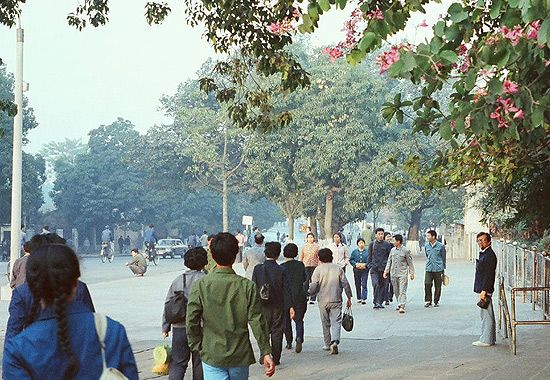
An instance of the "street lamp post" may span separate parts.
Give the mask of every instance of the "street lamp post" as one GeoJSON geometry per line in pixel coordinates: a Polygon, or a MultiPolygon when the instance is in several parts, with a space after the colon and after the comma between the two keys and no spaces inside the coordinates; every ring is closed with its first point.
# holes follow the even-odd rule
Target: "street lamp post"
{"type": "Polygon", "coordinates": [[[10,247],[11,253],[10,257],[11,269],[13,271],[14,261],[20,257],[21,246],[20,243],[21,235],[22,183],[22,151],[23,97],[23,51],[24,33],[20,24],[16,31],[16,39],[17,43],[16,52],[15,93],[15,101],[17,108],[17,113],[14,119],[13,137],[12,176],[11,219],[11,242],[10,247]]]}

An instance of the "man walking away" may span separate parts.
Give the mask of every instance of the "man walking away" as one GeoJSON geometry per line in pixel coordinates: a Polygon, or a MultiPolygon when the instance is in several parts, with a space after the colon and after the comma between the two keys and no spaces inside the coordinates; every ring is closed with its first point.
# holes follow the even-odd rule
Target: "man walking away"
{"type": "Polygon", "coordinates": [[[243,266],[245,270],[245,277],[251,280],[252,278],[253,271],[256,265],[263,264],[265,260],[264,249],[264,236],[260,234],[254,236],[255,243],[253,247],[247,249],[243,261],[243,266]]]}
{"type": "Polygon", "coordinates": [[[317,294],[321,322],[323,331],[324,343],[323,350],[330,350],[332,354],[338,354],[338,347],[340,340],[342,317],[342,292],[345,291],[347,298],[347,307],[351,307],[352,291],[343,271],[339,265],[333,263],[332,251],[327,248],[323,248],[318,253],[320,264],[315,270],[312,276],[312,280],[309,287],[309,294],[317,294]]]}
{"type": "Polygon", "coordinates": [[[217,265],[213,272],[197,281],[192,288],[188,301],[186,321],[188,341],[191,351],[199,351],[203,365],[203,373],[206,380],[228,379],[233,380],[248,379],[249,367],[255,360],[249,336],[249,324],[259,345],[260,361],[266,368],[266,375],[270,378],[275,372],[275,365],[272,357],[269,342],[267,324],[263,315],[256,285],[251,281],[236,274],[232,269],[238,250],[237,238],[228,233],[218,233],[211,242],[212,255],[217,265]]]}
{"type": "Polygon", "coordinates": [[[298,246],[290,242],[284,247],[283,254],[287,261],[280,265],[284,268],[288,280],[290,296],[290,302],[285,304],[284,325],[284,331],[287,343],[286,348],[291,350],[293,337],[291,320],[294,320],[296,327],[296,353],[302,352],[302,345],[304,341],[304,324],[303,320],[307,309],[307,295],[304,288],[304,284],[307,279],[306,270],[303,262],[294,259],[298,256],[298,246]]]}
{"type": "Polygon", "coordinates": [[[119,236],[119,239],[117,241],[119,248],[119,255],[121,255],[123,254],[124,246],[124,238],[121,236],[119,236]]]}
{"type": "Polygon", "coordinates": [[[441,294],[442,277],[446,268],[446,250],[444,245],[437,241],[437,233],[433,230],[429,230],[426,235],[427,241],[425,245],[425,251],[427,259],[426,263],[425,282],[425,307],[429,307],[432,306],[432,283],[435,290],[433,301],[433,306],[438,308],[441,294]]]}
{"type": "MultiPolygon", "coordinates": [[[[185,316],[182,315],[183,321],[171,324],[167,322],[163,311],[162,328],[163,337],[167,337],[172,330],[172,348],[169,366],[169,380],[183,380],[190,359],[192,356],[193,380],[203,380],[202,364],[198,352],[191,352],[189,347],[188,342],[185,324],[185,316]]],[[[185,269],[183,273],[175,278],[168,291],[165,302],[167,302],[178,293],[182,292],[186,299],[188,299],[193,284],[205,275],[203,269],[207,263],[207,254],[204,248],[199,247],[187,251],[184,256],[184,263],[185,269]]]]}
{"type": "Polygon", "coordinates": [[[472,345],[480,347],[488,347],[496,344],[496,328],[494,312],[492,302],[492,295],[494,291],[494,287],[497,262],[497,258],[491,246],[491,237],[487,232],[482,232],[477,235],[477,242],[480,248],[479,258],[476,261],[476,267],[474,287],[474,292],[479,294],[480,300],[489,302],[487,309],[480,308],[481,324],[481,335],[478,341],[472,343],[472,345]]]}
{"type": "Polygon", "coordinates": [[[367,265],[370,270],[371,280],[374,294],[373,299],[374,309],[384,309],[383,302],[387,284],[387,280],[383,276],[391,249],[393,248],[392,244],[384,240],[384,229],[378,227],[375,231],[375,241],[369,244],[369,255],[367,265]]]}
{"type": "Polygon", "coordinates": [[[132,260],[125,264],[130,268],[134,275],[142,277],[145,273],[147,270],[147,263],[143,255],[139,252],[137,248],[135,248],[131,250],[132,260]]]}
{"type": "Polygon", "coordinates": [[[207,231],[203,231],[203,233],[200,238],[200,244],[203,248],[207,247],[208,243],[208,236],[207,231]]]}
{"type": "Polygon", "coordinates": [[[384,278],[388,278],[390,274],[394,292],[398,305],[396,309],[401,314],[405,313],[406,294],[408,285],[408,277],[410,273],[410,280],[414,280],[414,268],[411,254],[409,249],[403,246],[403,236],[398,234],[394,236],[395,242],[395,246],[391,251],[384,272],[384,278]]]}
{"type": "Polygon", "coordinates": [[[269,332],[271,341],[271,351],[275,365],[279,365],[281,356],[284,322],[284,304],[289,304],[293,309],[290,298],[288,281],[284,269],[275,261],[280,257],[281,245],[278,241],[266,243],[264,252],[267,260],[262,264],[255,266],[252,277],[252,281],[256,283],[258,289],[267,284],[270,289],[268,299],[262,299],[262,310],[267,322],[269,332]]]}

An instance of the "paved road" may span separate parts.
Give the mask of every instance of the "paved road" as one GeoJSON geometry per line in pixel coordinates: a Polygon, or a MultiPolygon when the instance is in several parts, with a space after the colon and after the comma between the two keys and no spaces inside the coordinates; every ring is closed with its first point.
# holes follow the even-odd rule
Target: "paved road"
{"type": "MultiPolygon", "coordinates": [[[[317,306],[310,306],[305,319],[305,338],[304,351],[300,354],[285,350],[280,368],[274,378],[313,379],[367,379],[371,378],[392,379],[408,378],[423,379],[447,378],[468,379],[546,379],[550,378],[550,363],[547,356],[550,351],[550,328],[519,328],[518,356],[514,357],[509,353],[507,344],[499,337],[497,346],[486,349],[472,347],[471,342],[476,340],[480,325],[479,313],[472,290],[473,268],[471,263],[464,261],[450,261],[448,272],[452,283],[444,289],[440,308],[424,309],[423,304],[423,261],[417,258],[415,262],[419,277],[409,284],[407,314],[399,315],[391,307],[383,310],[373,310],[371,305],[354,305],[355,327],[352,333],[343,333],[339,356],[332,356],[321,350],[322,335],[317,306]]],[[[125,325],[137,357],[142,378],[151,378],[151,349],[162,340],[160,336],[160,320],[165,294],[172,280],[182,269],[182,259],[161,260],[160,267],[151,267],[145,277],[133,277],[120,258],[111,264],[103,264],[94,258],[84,258],[82,262],[82,279],[88,283],[97,309],[125,325]]],[[[533,319],[540,318],[540,312],[530,312],[528,307],[521,305],[520,316],[533,319]]],[[[3,331],[7,317],[7,302],[1,300],[0,327],[3,331]]],[[[251,379],[265,379],[259,364],[251,367],[251,379]]],[[[238,273],[245,273],[241,265],[235,264],[238,273]]],[[[352,275],[348,269],[348,279],[352,282],[352,275]]],[[[369,288],[369,302],[373,292],[369,288]]]]}

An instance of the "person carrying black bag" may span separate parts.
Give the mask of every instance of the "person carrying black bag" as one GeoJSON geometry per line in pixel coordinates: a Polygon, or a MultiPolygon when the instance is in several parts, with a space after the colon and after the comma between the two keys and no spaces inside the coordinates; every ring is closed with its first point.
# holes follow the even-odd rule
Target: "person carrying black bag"
{"type": "Polygon", "coordinates": [[[272,354],[275,365],[279,365],[281,357],[284,323],[284,311],[285,303],[292,307],[291,297],[289,291],[288,281],[285,270],[276,262],[280,254],[282,245],[278,242],[266,242],[264,251],[266,258],[265,263],[257,265],[254,269],[252,276],[252,281],[255,282],[259,290],[263,314],[267,321],[271,343],[272,354]]]}
{"type": "Polygon", "coordinates": [[[480,307],[481,325],[481,335],[478,341],[473,342],[472,345],[479,347],[490,347],[496,343],[496,326],[494,312],[492,302],[492,296],[494,289],[497,261],[496,256],[491,246],[491,236],[485,232],[480,232],[477,236],[477,242],[481,250],[479,254],[479,258],[476,261],[476,268],[474,286],[474,292],[480,294],[480,300],[477,305],[480,307]]]}
{"type": "Polygon", "coordinates": [[[188,344],[184,313],[179,319],[173,314],[186,312],[186,305],[180,305],[179,302],[187,302],[193,284],[206,275],[202,270],[207,263],[207,253],[204,248],[198,247],[187,251],[184,256],[184,264],[187,269],[173,281],[168,291],[165,302],[165,308],[163,312],[162,329],[162,333],[164,337],[168,337],[170,331],[172,331],[172,348],[169,369],[169,380],[183,380],[188,364],[190,358],[192,357],[193,369],[193,380],[203,380],[202,363],[198,352],[191,352],[188,344]]]}

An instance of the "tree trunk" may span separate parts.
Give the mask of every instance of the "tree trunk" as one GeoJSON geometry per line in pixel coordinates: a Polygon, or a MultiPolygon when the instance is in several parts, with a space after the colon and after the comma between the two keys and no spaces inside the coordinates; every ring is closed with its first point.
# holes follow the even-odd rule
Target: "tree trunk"
{"type": "Polygon", "coordinates": [[[422,213],[423,209],[419,208],[411,212],[411,217],[408,231],[407,240],[419,241],[419,232],[421,220],[422,213]]]}
{"type": "Polygon", "coordinates": [[[289,241],[294,241],[294,228],[295,220],[294,216],[290,215],[287,215],[288,221],[288,236],[289,241]]]}
{"type": "Polygon", "coordinates": [[[319,236],[316,236],[316,241],[318,241],[320,239],[324,239],[326,234],[325,235],[324,225],[325,224],[321,222],[324,220],[324,217],[320,210],[319,208],[317,211],[316,217],[316,221],[319,227],[319,236]]]}
{"type": "Polygon", "coordinates": [[[315,216],[311,217],[309,217],[310,221],[310,224],[311,230],[317,240],[318,236],[318,229],[317,220],[315,216]]]}
{"type": "Polygon", "coordinates": [[[91,249],[93,253],[96,253],[97,251],[96,247],[97,249],[96,243],[97,245],[96,227],[92,228],[91,245],[90,249],[91,249]]]}
{"type": "Polygon", "coordinates": [[[229,232],[228,210],[228,195],[227,182],[227,178],[224,177],[222,191],[222,210],[223,228],[223,232],[229,232]]]}
{"type": "Polygon", "coordinates": [[[333,208],[334,194],[332,190],[331,190],[327,192],[325,202],[325,209],[324,230],[325,234],[324,238],[326,239],[330,238],[333,232],[332,224],[333,214],[333,208]]]}

